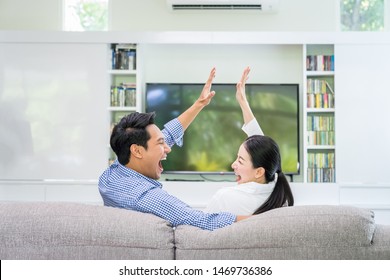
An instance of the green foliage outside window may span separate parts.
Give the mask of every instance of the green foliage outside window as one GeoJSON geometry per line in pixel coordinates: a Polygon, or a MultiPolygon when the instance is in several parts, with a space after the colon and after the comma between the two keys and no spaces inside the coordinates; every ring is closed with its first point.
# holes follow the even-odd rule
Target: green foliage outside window
{"type": "Polygon", "coordinates": [[[108,0],[64,0],[64,30],[69,31],[104,31],[108,30],[108,0]]]}
{"type": "Polygon", "coordinates": [[[341,28],[342,31],[384,31],[384,0],[340,0],[341,28]]]}
{"type": "Polygon", "coordinates": [[[107,30],[108,18],[107,8],[107,4],[102,2],[80,2],[75,5],[75,9],[76,13],[79,17],[80,21],[80,24],[85,31],[102,31],[107,30]]]}

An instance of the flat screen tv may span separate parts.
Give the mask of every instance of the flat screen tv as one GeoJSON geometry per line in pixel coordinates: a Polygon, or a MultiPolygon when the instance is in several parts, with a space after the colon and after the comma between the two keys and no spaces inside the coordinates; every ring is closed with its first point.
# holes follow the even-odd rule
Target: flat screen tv
{"type": "MultiPolygon", "coordinates": [[[[236,88],[235,84],[213,84],[212,88],[216,93],[210,104],[203,109],[186,131],[184,135],[184,143],[183,147],[174,146],[166,161],[163,161],[164,173],[203,174],[234,174],[230,164],[235,160],[240,145],[246,139],[246,135],[241,129],[243,122],[241,110],[235,98],[236,88]]],[[[290,175],[299,174],[299,84],[246,84],[246,90],[247,98],[254,114],[260,124],[265,135],[272,137],[279,144],[282,160],[282,169],[285,174],[290,175]]],[[[146,83],[146,112],[156,112],[156,125],[162,129],[164,124],[184,112],[199,96],[204,84],[154,83],[146,83]]]]}

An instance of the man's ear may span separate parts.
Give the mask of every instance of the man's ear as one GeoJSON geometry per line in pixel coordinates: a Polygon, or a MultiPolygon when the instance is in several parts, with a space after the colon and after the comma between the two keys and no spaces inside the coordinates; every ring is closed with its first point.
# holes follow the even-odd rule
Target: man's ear
{"type": "Polygon", "coordinates": [[[258,179],[264,176],[265,174],[265,169],[263,167],[259,167],[258,169],[257,167],[255,174],[255,178],[258,179]]]}
{"type": "Polygon", "coordinates": [[[136,144],[132,144],[130,147],[130,154],[135,157],[138,158],[143,158],[143,152],[144,148],[141,146],[136,144]]]}

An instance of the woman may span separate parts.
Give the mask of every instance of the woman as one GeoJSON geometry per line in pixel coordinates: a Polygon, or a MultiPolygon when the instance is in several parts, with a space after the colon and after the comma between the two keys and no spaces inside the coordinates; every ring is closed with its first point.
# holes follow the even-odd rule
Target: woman
{"type": "Polygon", "coordinates": [[[277,144],[272,138],[263,135],[263,133],[251,110],[246,98],[245,89],[245,85],[251,68],[247,67],[244,71],[240,81],[237,84],[236,98],[242,110],[244,121],[243,131],[249,136],[240,147],[238,152],[237,159],[231,164],[236,176],[237,186],[224,188],[220,189],[213,197],[206,209],[207,212],[216,212],[220,211],[233,213],[237,215],[246,215],[259,214],[275,208],[286,206],[292,206],[294,202],[292,191],[286,178],[281,169],[281,158],[279,148],[277,144]]]}

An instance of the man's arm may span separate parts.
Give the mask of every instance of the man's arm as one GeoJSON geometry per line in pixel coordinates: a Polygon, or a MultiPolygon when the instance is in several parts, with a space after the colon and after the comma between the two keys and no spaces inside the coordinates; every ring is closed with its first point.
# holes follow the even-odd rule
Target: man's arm
{"type": "Polygon", "coordinates": [[[188,127],[203,108],[208,105],[215,94],[215,92],[210,90],[212,89],[211,88],[212,82],[215,76],[216,70],[214,66],[211,71],[207,81],[204,86],[202,91],[199,97],[194,103],[191,107],[190,107],[177,118],[182,125],[185,131],[188,127]]]}
{"type": "Polygon", "coordinates": [[[207,213],[193,208],[188,205],[175,196],[173,196],[159,187],[153,187],[146,191],[137,187],[137,192],[139,195],[136,200],[136,210],[138,211],[151,213],[169,221],[174,227],[181,225],[190,225],[208,230],[213,230],[233,224],[236,220],[236,215],[227,212],[211,213],[207,213]]]}

